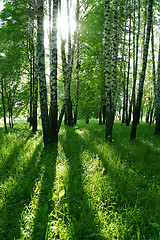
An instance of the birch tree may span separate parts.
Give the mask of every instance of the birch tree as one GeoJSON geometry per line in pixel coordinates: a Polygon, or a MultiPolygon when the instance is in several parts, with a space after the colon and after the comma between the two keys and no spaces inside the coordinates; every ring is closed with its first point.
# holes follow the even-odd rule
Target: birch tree
{"type": "Polygon", "coordinates": [[[74,124],[78,123],[77,122],[77,118],[78,102],[79,86],[79,78],[80,62],[80,58],[79,54],[80,48],[79,33],[79,27],[80,21],[79,17],[80,13],[80,7],[79,0],[77,0],[77,4],[76,8],[77,6],[76,17],[76,21],[77,27],[76,25],[77,37],[77,54],[76,58],[77,56],[76,63],[76,86],[75,99],[74,114],[74,124]]]}
{"type": "Polygon", "coordinates": [[[131,119],[132,107],[134,111],[135,103],[135,96],[136,84],[137,78],[138,62],[138,56],[139,44],[140,28],[140,0],[138,0],[138,26],[137,39],[136,36],[136,32],[135,34],[136,28],[136,22],[135,24],[136,19],[135,14],[136,8],[136,4],[135,0],[134,1],[134,5],[133,22],[133,81],[132,94],[129,109],[128,119],[126,123],[127,126],[129,126],[131,119]]]}
{"type": "Polygon", "coordinates": [[[119,97],[120,87],[122,76],[123,66],[124,60],[125,50],[126,38],[126,34],[127,28],[126,30],[127,25],[128,9],[127,10],[128,6],[128,0],[126,2],[126,9],[124,9],[125,13],[123,14],[125,14],[124,19],[125,22],[124,31],[123,41],[122,54],[120,68],[118,83],[117,89],[116,93],[114,106],[113,111],[113,122],[114,120],[116,111],[118,99],[119,97]]]}
{"type": "Polygon", "coordinates": [[[56,23],[57,25],[58,7],[58,0],[53,0],[53,15],[52,20],[53,18],[52,28],[51,47],[51,57],[50,82],[50,119],[51,133],[51,137],[52,141],[56,141],[58,136],[57,125],[58,110],[57,107],[57,28],[56,23]]]}
{"type": "Polygon", "coordinates": [[[113,128],[112,119],[113,109],[112,100],[111,81],[110,70],[111,70],[110,47],[110,0],[105,0],[105,80],[106,98],[106,117],[106,141],[112,142],[112,126],[113,128]]]}
{"type": "Polygon", "coordinates": [[[129,90],[129,85],[130,69],[131,53],[131,7],[130,5],[129,16],[129,39],[128,46],[129,44],[128,49],[128,65],[127,76],[126,91],[126,101],[125,99],[126,104],[125,113],[125,119],[127,124],[128,120],[128,106],[129,92],[128,94],[129,90]]]}
{"type": "Polygon", "coordinates": [[[117,67],[118,51],[118,38],[117,21],[117,0],[113,0],[113,21],[112,38],[112,63],[111,61],[112,65],[112,85],[111,83],[112,90],[112,94],[113,102],[112,100],[113,107],[114,109],[115,98],[116,92],[116,88],[117,72],[117,67]]]}
{"type": "Polygon", "coordinates": [[[153,74],[153,78],[154,94],[154,99],[153,104],[151,109],[150,118],[150,124],[152,123],[153,117],[153,113],[155,108],[156,94],[156,72],[155,67],[156,69],[155,64],[155,55],[154,48],[155,50],[154,45],[154,34],[153,25],[152,27],[152,34],[151,38],[152,52],[152,58],[153,74]]]}
{"type": "Polygon", "coordinates": [[[43,24],[44,20],[44,7],[43,5],[44,1],[42,0],[38,0],[37,3],[38,10],[37,19],[37,45],[38,63],[38,67],[39,87],[40,101],[41,115],[43,132],[43,136],[44,144],[46,145],[51,142],[50,131],[50,126],[48,112],[47,92],[46,82],[45,69],[45,58],[44,39],[44,28],[43,24]]]}
{"type": "Polygon", "coordinates": [[[155,135],[160,135],[160,36],[159,38],[159,50],[158,65],[158,74],[156,87],[155,102],[155,114],[156,122],[155,131],[155,135]]]}
{"type": "Polygon", "coordinates": [[[2,76],[1,79],[1,92],[2,100],[3,108],[3,112],[4,126],[6,133],[7,131],[6,116],[6,108],[4,94],[4,82],[2,76]]]}
{"type": "Polygon", "coordinates": [[[33,132],[37,131],[37,112],[38,96],[38,57],[37,55],[39,54],[36,54],[35,69],[35,75],[33,85],[33,115],[32,128],[33,132]]]}
{"type": "Polygon", "coordinates": [[[73,125],[72,108],[72,104],[70,92],[71,73],[71,59],[72,55],[70,54],[72,54],[71,41],[71,31],[70,27],[71,29],[70,22],[70,4],[71,4],[69,0],[67,0],[67,7],[68,23],[68,55],[67,72],[67,79],[66,88],[67,86],[66,91],[66,99],[67,101],[66,106],[67,112],[66,110],[67,114],[67,117],[68,125],[71,126],[73,125]]]}

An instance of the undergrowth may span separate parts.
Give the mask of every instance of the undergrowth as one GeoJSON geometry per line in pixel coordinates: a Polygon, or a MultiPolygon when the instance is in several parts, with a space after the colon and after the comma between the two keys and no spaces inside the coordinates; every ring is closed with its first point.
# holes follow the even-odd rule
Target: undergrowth
{"type": "Polygon", "coordinates": [[[40,128],[35,135],[29,129],[25,123],[16,124],[14,129],[5,134],[2,126],[0,129],[0,240],[40,240],[44,239],[49,240],[97,240],[106,239],[113,240],[117,239],[128,240],[140,239],[156,240],[160,240],[160,151],[159,138],[154,136],[154,125],[140,124],[138,127],[136,140],[132,141],[129,140],[130,132],[130,127],[127,127],[119,122],[115,122],[113,132],[113,143],[105,143],[105,126],[99,126],[97,121],[91,121],[89,125],[85,125],[83,121],[79,121],[77,125],[72,128],[63,126],[60,131],[58,144],[44,148],[42,138],[42,133],[40,128]]]}

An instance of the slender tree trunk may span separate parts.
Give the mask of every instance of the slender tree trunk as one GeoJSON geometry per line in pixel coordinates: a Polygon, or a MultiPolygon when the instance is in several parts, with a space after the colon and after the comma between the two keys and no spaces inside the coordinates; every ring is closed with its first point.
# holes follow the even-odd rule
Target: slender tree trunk
{"type": "Polygon", "coordinates": [[[151,113],[152,107],[152,96],[149,96],[149,105],[147,109],[146,118],[146,123],[149,123],[149,118],[151,113]]]}
{"type": "Polygon", "coordinates": [[[71,57],[72,53],[71,44],[71,38],[70,21],[70,11],[69,0],[67,0],[67,7],[68,23],[68,56],[67,73],[67,87],[68,85],[67,94],[67,116],[68,124],[69,126],[73,126],[72,108],[72,105],[70,93],[70,86],[69,82],[70,84],[71,74],[71,57]]]}
{"type": "MultiPolygon", "coordinates": [[[[140,0],[138,0],[138,32],[136,38],[136,59],[135,74],[135,83],[137,79],[138,64],[138,57],[139,43],[140,29],[140,11],[141,7],[140,0]]],[[[134,93],[134,101],[133,110],[135,106],[135,100],[136,102],[135,95],[134,93]]],[[[139,124],[139,119],[138,122],[139,124]]]]}
{"type": "MultiPolygon", "coordinates": [[[[72,76],[72,72],[73,68],[74,58],[75,46],[77,38],[77,34],[75,30],[73,44],[71,50],[71,55],[70,68],[69,75],[70,73],[69,78],[69,82],[71,83],[72,76]]],[[[67,114],[68,112],[68,124],[69,126],[73,126],[74,121],[72,113],[72,103],[70,89],[70,85],[72,84],[69,84],[69,97],[68,106],[67,110],[68,108],[67,114]]],[[[78,85],[77,87],[79,87],[78,85]]],[[[79,82],[78,83],[79,85],[79,82]]]]}
{"type": "Polygon", "coordinates": [[[11,128],[13,128],[13,110],[11,108],[11,128]]]}
{"type": "Polygon", "coordinates": [[[129,17],[130,15],[129,30],[129,42],[128,57],[128,67],[127,76],[126,91],[126,101],[125,99],[126,103],[125,116],[125,121],[127,124],[128,120],[128,97],[129,93],[128,95],[129,87],[129,82],[130,70],[130,66],[131,50],[131,45],[130,47],[131,43],[131,6],[130,8],[130,12],[129,17]]]}
{"type": "Polygon", "coordinates": [[[153,116],[154,110],[155,102],[153,102],[153,105],[151,110],[149,124],[151,125],[153,122],[153,116]]]}
{"type": "Polygon", "coordinates": [[[10,128],[12,128],[11,123],[11,110],[12,106],[11,99],[11,90],[7,93],[7,91],[5,90],[7,94],[8,107],[8,114],[9,124],[10,128]]]}
{"type": "Polygon", "coordinates": [[[87,114],[87,117],[85,119],[85,123],[88,124],[89,124],[89,116],[87,114]]]}
{"type": "Polygon", "coordinates": [[[58,125],[58,131],[59,131],[63,117],[66,110],[67,103],[68,99],[68,90],[69,86],[67,86],[71,84],[70,83],[71,79],[69,79],[69,83],[67,80],[66,83],[64,94],[64,98],[62,108],[59,116],[58,125]]]}
{"type": "Polygon", "coordinates": [[[156,75],[155,64],[155,60],[154,45],[154,35],[153,24],[152,26],[152,33],[151,37],[152,53],[152,57],[153,73],[153,77],[154,93],[154,99],[153,104],[151,109],[150,118],[149,124],[152,124],[153,120],[153,113],[155,108],[156,94],[156,75]]]}
{"type": "Polygon", "coordinates": [[[103,120],[103,124],[105,124],[106,118],[106,106],[107,105],[103,104],[102,109],[103,120]]]}
{"type": "MultiPolygon", "coordinates": [[[[74,113],[74,124],[78,123],[77,122],[77,117],[78,107],[78,103],[79,89],[79,68],[77,64],[77,68],[76,66],[77,70],[76,68],[77,73],[76,84],[75,102],[74,113]]],[[[76,63],[78,64],[78,62],[76,63]]]]}
{"type": "Polygon", "coordinates": [[[102,125],[102,112],[101,109],[102,111],[102,106],[100,104],[99,115],[99,125],[102,125]]]}
{"type": "Polygon", "coordinates": [[[74,124],[78,123],[77,122],[77,115],[78,103],[78,99],[79,83],[79,72],[80,68],[79,57],[79,47],[80,49],[79,42],[79,12],[80,8],[79,4],[79,0],[77,0],[77,4],[76,19],[77,24],[76,28],[77,34],[77,56],[76,71],[76,94],[75,99],[74,114],[74,124]]]}
{"type": "Polygon", "coordinates": [[[73,57],[72,55],[74,55],[74,45],[72,49],[71,46],[71,41],[70,22],[70,13],[69,0],[67,0],[67,6],[68,24],[68,63],[66,59],[65,48],[65,42],[62,38],[61,49],[62,67],[63,72],[64,86],[64,97],[63,104],[59,118],[58,125],[58,129],[60,128],[61,122],[63,118],[64,112],[65,114],[65,124],[68,124],[69,126],[73,126],[72,106],[72,103],[70,93],[70,87],[72,71],[73,57]]]}
{"type": "MultiPolygon", "coordinates": [[[[61,39],[61,49],[62,67],[63,75],[64,89],[64,93],[67,94],[66,108],[65,115],[65,126],[67,123],[70,127],[71,126],[73,125],[72,112],[72,104],[70,92],[70,87],[72,72],[73,66],[74,52],[75,46],[75,42],[76,40],[74,36],[74,41],[73,46],[71,52],[71,60],[70,67],[70,71],[68,74],[68,64],[66,60],[65,45],[65,40],[61,39]],[[69,77],[68,75],[69,73],[69,77]],[[69,119],[70,117],[70,121],[69,119]]],[[[76,87],[77,92],[78,90],[79,84],[79,80],[76,87]]]]}
{"type": "Polygon", "coordinates": [[[113,0],[113,28],[112,32],[113,30],[112,39],[113,43],[112,50],[112,87],[111,85],[112,89],[112,96],[113,102],[112,100],[113,108],[114,110],[114,104],[116,92],[116,87],[117,71],[117,66],[118,50],[118,39],[117,22],[117,0],[113,0]]]}
{"type": "Polygon", "coordinates": [[[125,121],[125,116],[126,102],[126,93],[125,89],[126,81],[126,76],[124,72],[124,76],[123,87],[123,104],[122,117],[122,123],[126,122],[125,121]]]}
{"type": "Polygon", "coordinates": [[[136,131],[138,122],[139,120],[140,114],[141,104],[143,93],[143,89],[145,76],[147,63],[148,52],[150,37],[151,28],[152,24],[152,10],[153,0],[149,0],[148,15],[147,32],[146,39],[144,47],[143,58],[142,70],[139,83],[139,88],[136,105],[134,111],[133,116],[133,120],[131,132],[131,139],[135,139],[136,135],[136,131]]]}
{"type": "Polygon", "coordinates": [[[159,38],[159,52],[158,67],[158,75],[157,79],[156,92],[155,110],[156,125],[155,128],[155,135],[160,135],[160,36],[159,38]]]}
{"type": "Polygon", "coordinates": [[[79,10],[80,12],[79,0],[77,0],[77,10],[76,14],[77,28],[77,55],[76,70],[76,84],[75,99],[74,115],[74,124],[78,123],[77,122],[77,115],[78,103],[79,87],[79,77],[80,63],[79,54],[80,48],[79,33],[79,10]]]}
{"type": "Polygon", "coordinates": [[[70,92],[70,88],[72,71],[74,54],[75,42],[75,37],[74,40],[73,46],[71,49],[71,41],[70,22],[70,13],[69,0],[67,0],[67,5],[68,23],[68,62],[66,60],[65,54],[65,50],[64,45],[63,48],[63,52],[61,47],[62,59],[62,64],[63,74],[65,77],[64,81],[65,83],[64,89],[65,87],[64,95],[65,93],[64,97],[63,104],[59,118],[58,125],[58,132],[65,112],[66,110],[66,119],[65,117],[66,122],[69,126],[73,126],[72,106],[72,104],[70,92]],[[67,62],[67,74],[66,71],[66,63],[67,62]]]}
{"type": "MultiPolygon", "coordinates": [[[[112,142],[112,131],[113,125],[112,118],[113,110],[112,99],[111,84],[110,79],[111,81],[110,74],[110,69],[111,65],[110,54],[110,0],[105,0],[105,80],[106,98],[106,141],[112,142]]],[[[116,63],[115,64],[116,66],[116,63]]]]}
{"type": "Polygon", "coordinates": [[[51,69],[51,61],[52,51],[51,46],[52,42],[51,44],[52,39],[52,35],[51,31],[52,27],[51,28],[52,24],[52,7],[51,0],[49,0],[48,4],[49,2],[49,59],[50,71],[51,69]]]}
{"type": "Polygon", "coordinates": [[[147,4],[148,0],[146,0],[145,3],[144,19],[143,35],[142,38],[142,45],[141,56],[141,60],[143,56],[143,47],[145,42],[146,32],[147,17],[147,4]]]}
{"type": "Polygon", "coordinates": [[[122,54],[121,61],[120,70],[118,83],[116,95],[114,107],[113,112],[113,123],[114,121],[115,116],[117,105],[118,99],[119,97],[120,87],[122,76],[122,70],[124,61],[125,45],[126,37],[126,33],[127,17],[127,10],[128,2],[127,0],[126,7],[125,16],[125,20],[124,35],[123,43],[122,54]]]}
{"type": "Polygon", "coordinates": [[[5,130],[7,133],[7,129],[6,116],[6,110],[5,103],[4,92],[3,79],[2,77],[1,79],[1,91],[2,97],[3,111],[4,125],[5,130]]]}
{"type": "Polygon", "coordinates": [[[40,104],[41,110],[41,114],[43,133],[43,138],[45,146],[51,142],[50,133],[50,128],[48,112],[47,95],[46,79],[45,74],[45,59],[44,40],[44,28],[43,24],[44,20],[44,9],[43,5],[44,1],[42,0],[37,0],[38,9],[37,22],[38,27],[37,34],[37,44],[38,64],[38,70],[39,84],[40,104]]]}
{"type": "MultiPolygon", "coordinates": [[[[63,79],[64,89],[64,93],[65,95],[67,84],[67,63],[65,50],[65,46],[66,40],[63,40],[61,37],[61,55],[62,65],[63,79]]],[[[65,109],[65,117],[64,122],[66,126],[67,124],[67,109],[65,109]]]]}
{"type": "Polygon", "coordinates": [[[139,43],[140,27],[140,0],[138,0],[139,5],[138,6],[138,29],[137,38],[135,38],[135,0],[134,1],[134,8],[133,25],[133,84],[132,93],[129,109],[129,113],[128,120],[126,125],[129,126],[131,120],[131,116],[132,108],[132,106],[134,111],[135,103],[135,95],[136,83],[137,77],[138,61],[138,55],[139,43]],[[136,47],[135,44],[135,40],[136,42],[136,47]]]}
{"type": "Polygon", "coordinates": [[[58,0],[53,0],[53,22],[51,46],[51,63],[50,82],[50,119],[51,133],[51,137],[53,142],[58,140],[57,120],[58,116],[57,101],[57,26],[58,6],[58,0]]]}
{"type": "Polygon", "coordinates": [[[33,66],[32,62],[33,64],[32,57],[33,57],[32,54],[31,40],[29,40],[30,44],[29,43],[30,47],[30,128],[32,125],[33,109],[33,66]]]}
{"type": "Polygon", "coordinates": [[[8,110],[9,115],[8,119],[9,117],[9,125],[11,129],[11,120],[10,107],[8,110]]]}
{"type": "Polygon", "coordinates": [[[37,110],[38,94],[38,63],[37,52],[36,55],[36,63],[35,60],[35,53],[34,56],[34,61],[33,59],[34,63],[32,64],[36,67],[34,67],[35,69],[33,85],[33,119],[32,130],[33,132],[37,131],[37,110]]]}

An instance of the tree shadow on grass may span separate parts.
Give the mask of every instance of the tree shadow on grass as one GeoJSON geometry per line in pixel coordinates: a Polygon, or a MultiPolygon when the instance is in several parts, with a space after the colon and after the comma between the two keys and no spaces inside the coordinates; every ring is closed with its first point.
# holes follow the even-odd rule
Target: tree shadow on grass
{"type": "Polygon", "coordinates": [[[69,214],[71,222],[70,227],[71,227],[72,239],[76,240],[87,239],[85,240],[94,239],[98,240],[102,239],[99,230],[99,224],[98,220],[95,216],[95,212],[91,209],[88,198],[87,194],[85,191],[83,183],[83,172],[84,172],[81,160],[81,154],[85,149],[85,143],[81,137],[77,134],[73,128],[66,127],[66,137],[60,140],[61,144],[62,144],[69,167],[69,181],[67,190],[66,194],[66,198],[68,202],[69,210],[69,214]]]}
{"type": "Polygon", "coordinates": [[[34,226],[31,239],[34,240],[46,239],[47,233],[48,218],[53,209],[53,204],[52,199],[54,184],[56,173],[56,163],[58,151],[58,147],[57,143],[54,143],[53,146],[49,146],[44,149],[41,155],[41,159],[43,163],[43,174],[40,192],[37,208],[35,217],[34,222],[34,226]]]}
{"type": "Polygon", "coordinates": [[[5,134],[6,134],[3,128],[1,126],[0,129],[0,148],[2,144],[4,139],[5,134]]]}
{"type": "MultiPolygon", "coordinates": [[[[16,170],[19,164],[19,159],[18,159],[21,154],[22,153],[25,146],[30,138],[33,137],[33,133],[31,131],[28,135],[28,129],[24,130],[15,136],[17,140],[14,142],[13,140],[13,146],[11,150],[9,156],[8,154],[7,158],[5,152],[1,152],[0,155],[1,160],[0,171],[0,182],[3,181],[3,182],[8,178],[12,176],[16,173],[16,170]],[[22,138],[23,136],[23,140],[22,138]]],[[[7,148],[6,151],[8,150],[7,148]]]]}
{"type": "Polygon", "coordinates": [[[159,189],[158,185],[156,187],[156,181],[159,185],[160,180],[159,173],[160,167],[159,154],[159,150],[154,148],[154,137],[147,135],[145,135],[143,130],[143,135],[138,135],[136,141],[130,141],[129,138],[130,129],[128,129],[124,126],[119,126],[115,127],[113,134],[114,143],[110,144],[105,142],[104,133],[105,127],[98,126],[93,135],[93,129],[87,128],[89,132],[88,137],[90,140],[90,151],[93,153],[98,155],[105,170],[104,173],[110,180],[110,184],[113,191],[113,197],[112,201],[115,203],[114,210],[120,214],[125,219],[127,226],[131,230],[125,233],[126,239],[130,239],[139,232],[140,238],[144,237],[147,239],[151,239],[154,235],[155,239],[159,239],[160,223],[160,213],[159,209],[160,203],[159,189]]]}
{"type": "Polygon", "coordinates": [[[0,240],[9,240],[18,239],[21,237],[21,233],[20,224],[21,214],[25,206],[29,204],[30,203],[34,185],[35,185],[35,181],[39,176],[40,171],[42,163],[40,159],[39,158],[39,153],[41,152],[42,146],[43,146],[41,141],[36,147],[32,156],[29,160],[27,164],[26,168],[22,169],[24,170],[16,176],[16,180],[14,181],[14,185],[9,192],[6,192],[4,203],[2,208],[0,211],[1,218],[0,219],[0,240]]]}

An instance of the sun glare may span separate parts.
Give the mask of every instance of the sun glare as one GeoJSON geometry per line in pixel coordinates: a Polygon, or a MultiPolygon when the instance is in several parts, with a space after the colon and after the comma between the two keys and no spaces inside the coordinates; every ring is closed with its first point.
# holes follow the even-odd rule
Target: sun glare
{"type": "MultiPolygon", "coordinates": [[[[61,39],[61,37],[67,41],[68,37],[68,24],[67,7],[67,0],[63,0],[61,4],[61,14],[58,14],[57,24],[58,34],[58,49],[60,49],[61,39]]],[[[75,30],[76,30],[76,22],[75,18],[76,12],[75,14],[76,4],[76,0],[72,0],[72,3],[70,11],[70,27],[71,35],[73,35],[75,30]]],[[[45,39],[44,38],[45,47],[48,48],[49,46],[49,14],[46,14],[44,19],[44,23],[45,39]]]]}
{"type": "MultiPolygon", "coordinates": [[[[58,23],[57,25],[59,33],[62,37],[63,39],[67,39],[68,35],[68,24],[67,7],[67,2],[68,1],[64,0],[62,2],[61,12],[61,16],[60,14],[58,18],[58,23]]],[[[71,34],[73,34],[76,28],[75,14],[75,10],[74,3],[76,1],[72,1],[72,6],[70,10],[70,22],[71,34]]]]}

